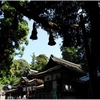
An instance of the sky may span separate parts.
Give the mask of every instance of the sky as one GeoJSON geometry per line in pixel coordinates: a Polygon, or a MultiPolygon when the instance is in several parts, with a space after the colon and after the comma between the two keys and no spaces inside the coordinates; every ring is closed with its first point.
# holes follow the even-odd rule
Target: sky
{"type": "Polygon", "coordinates": [[[60,47],[60,43],[62,42],[62,39],[60,38],[55,40],[56,44],[57,45],[51,46],[48,45],[49,39],[48,41],[49,37],[49,34],[48,36],[47,32],[42,29],[41,28],[37,29],[38,33],[38,35],[37,33],[38,39],[36,40],[31,40],[30,37],[32,29],[33,23],[34,20],[30,20],[30,22],[25,16],[25,18],[28,22],[29,29],[29,33],[27,37],[28,37],[29,43],[26,47],[25,45],[25,48],[24,53],[22,57],[16,56],[13,58],[17,60],[18,59],[24,59],[29,63],[31,63],[32,59],[31,55],[32,55],[34,52],[35,56],[39,56],[40,54],[44,54],[49,58],[51,54],[52,54],[57,57],[59,58],[63,57],[61,55],[60,47]]]}

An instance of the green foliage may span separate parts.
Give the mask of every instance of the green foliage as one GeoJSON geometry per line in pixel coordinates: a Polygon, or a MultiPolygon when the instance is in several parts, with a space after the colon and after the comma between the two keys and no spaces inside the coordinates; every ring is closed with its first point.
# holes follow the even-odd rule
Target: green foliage
{"type": "Polygon", "coordinates": [[[77,50],[73,47],[69,48],[70,47],[64,47],[62,51],[63,60],[64,59],[69,60],[67,61],[77,62],[78,59],[76,59],[77,57],[76,52],[77,54],[77,50]]]}
{"type": "Polygon", "coordinates": [[[2,75],[0,79],[0,84],[6,85],[9,84],[14,84],[19,82],[22,76],[26,76],[27,73],[30,67],[30,66],[27,61],[23,59],[18,59],[20,60],[14,60],[11,66],[10,67],[9,72],[8,70],[8,75],[6,75],[7,72],[3,70],[1,71],[0,75],[2,75]]]}
{"type": "Polygon", "coordinates": [[[20,13],[17,13],[18,26],[18,30],[13,30],[12,27],[12,23],[14,16],[16,12],[16,10],[8,4],[5,1],[4,4],[1,8],[1,11],[5,14],[1,15],[4,16],[0,18],[0,25],[1,29],[0,34],[1,32],[0,39],[1,53],[0,52],[1,58],[1,62],[4,58],[5,61],[3,62],[7,63],[8,60],[10,63],[13,59],[15,54],[16,55],[21,55],[22,57],[24,49],[24,47],[20,45],[22,44],[24,44],[28,45],[28,41],[26,37],[27,36],[29,32],[28,23],[25,21],[20,13]],[[16,51],[17,49],[17,53],[16,51]],[[7,58],[7,61],[6,60],[7,58]]]}
{"type": "MultiPolygon", "coordinates": [[[[28,40],[26,36],[27,36],[29,32],[28,23],[23,19],[23,15],[15,10],[12,6],[10,6],[5,0],[4,2],[3,0],[2,5],[0,9],[1,13],[0,18],[0,79],[1,83],[0,84],[7,84],[16,82],[20,79],[18,77],[18,80],[15,73],[19,74],[18,70],[14,70],[17,69],[18,65],[16,65],[18,63],[13,62],[14,56],[16,55],[20,55],[22,56],[25,49],[22,45],[23,44],[29,45],[28,44],[28,40]],[[16,20],[18,21],[18,29],[16,30],[15,31],[12,27],[12,23],[15,17],[15,14],[17,14],[16,18],[17,18],[16,20]],[[16,68],[14,67],[16,66],[16,68]]],[[[15,23],[16,24],[17,26],[17,23],[15,23]]]]}
{"type": "Polygon", "coordinates": [[[14,60],[12,65],[10,69],[10,75],[12,76],[11,79],[13,79],[9,82],[13,83],[17,83],[20,79],[22,76],[26,76],[27,72],[30,67],[30,66],[26,60],[22,59],[17,59],[19,60],[14,60]]]}
{"type": "Polygon", "coordinates": [[[27,72],[30,68],[31,67],[26,60],[22,59],[18,59],[20,60],[14,60],[17,61],[18,65],[17,70],[18,68],[18,72],[16,73],[15,73],[17,77],[26,76],[27,72]]]}
{"type": "Polygon", "coordinates": [[[35,53],[33,53],[32,57],[31,55],[32,59],[31,65],[32,67],[31,68],[35,70],[42,71],[43,67],[44,68],[48,61],[48,57],[44,54],[40,54],[39,56],[35,56],[35,53]]]}
{"type": "Polygon", "coordinates": [[[85,53],[84,48],[80,48],[76,49],[75,47],[62,47],[61,50],[62,54],[62,58],[69,61],[79,64],[81,64],[83,69],[86,71],[88,71],[88,69],[86,57],[85,53]]]}
{"type": "Polygon", "coordinates": [[[33,67],[35,66],[36,62],[36,57],[34,52],[31,56],[32,57],[32,61],[30,65],[33,67]]]}

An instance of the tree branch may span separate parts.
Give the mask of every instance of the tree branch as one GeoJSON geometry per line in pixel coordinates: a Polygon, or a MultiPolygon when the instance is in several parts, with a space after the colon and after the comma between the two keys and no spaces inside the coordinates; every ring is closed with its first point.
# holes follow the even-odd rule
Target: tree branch
{"type": "Polygon", "coordinates": [[[34,20],[38,23],[40,23],[44,26],[42,27],[50,28],[51,30],[51,28],[55,30],[60,30],[61,28],[56,24],[52,22],[48,22],[46,19],[40,18],[34,11],[34,13],[29,11],[18,3],[17,1],[8,1],[9,4],[14,7],[14,8],[25,16],[34,20]]]}

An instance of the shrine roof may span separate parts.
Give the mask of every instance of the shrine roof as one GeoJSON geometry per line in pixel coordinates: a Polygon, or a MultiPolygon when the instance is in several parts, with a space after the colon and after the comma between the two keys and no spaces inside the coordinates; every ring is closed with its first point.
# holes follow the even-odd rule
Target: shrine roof
{"type": "Polygon", "coordinates": [[[43,70],[44,71],[48,70],[49,68],[53,68],[58,65],[63,66],[70,70],[77,71],[75,72],[85,73],[84,70],[83,70],[81,65],[79,64],[74,63],[60,58],[58,58],[53,55],[51,55],[48,63],[43,70]]]}

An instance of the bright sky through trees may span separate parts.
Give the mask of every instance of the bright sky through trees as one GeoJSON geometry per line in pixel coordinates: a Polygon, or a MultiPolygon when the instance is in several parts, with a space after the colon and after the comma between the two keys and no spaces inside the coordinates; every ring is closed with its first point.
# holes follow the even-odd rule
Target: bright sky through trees
{"type": "MultiPolygon", "coordinates": [[[[36,40],[31,40],[30,37],[32,29],[33,21],[34,20],[30,20],[30,21],[26,18],[24,18],[28,21],[29,29],[30,29],[29,32],[28,38],[29,42],[28,46],[25,46],[25,49],[24,54],[21,58],[21,59],[25,59],[28,63],[31,63],[32,59],[31,55],[33,54],[31,53],[35,53],[36,57],[37,56],[41,54],[44,54],[48,57],[50,57],[51,54],[55,55],[57,57],[61,58],[60,45],[60,44],[62,41],[62,39],[60,38],[55,40],[56,44],[55,46],[50,46],[48,45],[49,39],[48,41],[49,37],[49,34],[48,36],[47,32],[40,28],[38,30],[38,35],[37,33],[38,39],[36,40]]],[[[20,59],[20,57],[19,56],[15,56],[15,59],[20,59]]]]}

